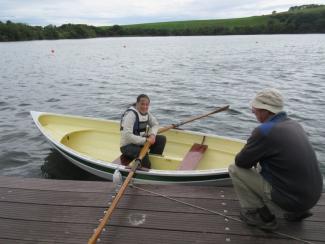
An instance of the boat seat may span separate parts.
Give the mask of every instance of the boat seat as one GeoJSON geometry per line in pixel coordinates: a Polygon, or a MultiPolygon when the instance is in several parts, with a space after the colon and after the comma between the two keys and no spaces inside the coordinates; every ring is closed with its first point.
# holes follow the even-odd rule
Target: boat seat
{"type": "Polygon", "coordinates": [[[202,144],[194,143],[189,151],[185,156],[182,161],[178,169],[179,170],[195,170],[198,164],[202,158],[204,153],[208,147],[207,145],[202,144]]]}

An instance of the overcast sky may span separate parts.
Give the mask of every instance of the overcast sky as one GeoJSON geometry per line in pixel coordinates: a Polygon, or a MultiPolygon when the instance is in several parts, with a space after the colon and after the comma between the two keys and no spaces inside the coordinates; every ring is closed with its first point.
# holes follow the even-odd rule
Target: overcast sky
{"type": "Polygon", "coordinates": [[[0,0],[0,21],[4,22],[8,20],[24,23],[31,25],[39,25],[44,26],[49,24],[60,25],[69,23],[78,24],[85,24],[98,26],[119,24],[118,25],[184,20],[217,19],[244,17],[256,15],[270,14],[274,10],[278,12],[289,10],[288,7],[306,4],[325,4],[325,0],[247,0],[0,0]]]}

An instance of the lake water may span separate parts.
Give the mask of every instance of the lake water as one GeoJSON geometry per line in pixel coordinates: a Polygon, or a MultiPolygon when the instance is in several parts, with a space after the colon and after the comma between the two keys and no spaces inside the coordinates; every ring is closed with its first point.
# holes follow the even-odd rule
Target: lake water
{"type": "Polygon", "coordinates": [[[42,177],[72,179],[91,179],[89,175],[70,164],[50,147],[33,123],[29,111],[33,110],[114,119],[119,119],[122,112],[141,93],[147,93],[151,99],[151,110],[163,125],[175,123],[194,115],[199,115],[210,111],[217,107],[230,104],[230,110],[187,125],[182,128],[243,139],[247,139],[254,127],[258,125],[250,109],[249,102],[258,90],[268,87],[278,88],[285,96],[285,107],[290,117],[299,121],[306,130],[315,149],[324,175],[325,169],[325,35],[253,35],[246,36],[172,37],[152,37],[106,38],[79,40],[65,40],[0,43],[0,131],[0,175],[8,175],[28,177],[42,177]]]}

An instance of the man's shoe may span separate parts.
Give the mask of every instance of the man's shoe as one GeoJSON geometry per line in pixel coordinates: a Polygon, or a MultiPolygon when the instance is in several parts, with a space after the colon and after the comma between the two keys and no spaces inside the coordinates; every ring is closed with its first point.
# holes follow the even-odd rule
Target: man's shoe
{"type": "Polygon", "coordinates": [[[283,215],[286,220],[290,222],[298,222],[313,215],[314,214],[309,211],[306,211],[302,212],[288,212],[283,215]]]}
{"type": "Polygon", "coordinates": [[[266,221],[264,220],[263,219],[260,214],[260,209],[244,210],[245,209],[241,210],[240,215],[241,220],[245,222],[247,225],[254,226],[260,229],[267,231],[273,231],[277,229],[278,227],[278,225],[276,219],[274,215],[272,215],[273,217],[266,221]]]}

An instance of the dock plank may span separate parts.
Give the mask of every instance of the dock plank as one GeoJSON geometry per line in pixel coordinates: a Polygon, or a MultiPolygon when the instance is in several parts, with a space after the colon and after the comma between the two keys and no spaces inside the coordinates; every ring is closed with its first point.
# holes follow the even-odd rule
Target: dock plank
{"type": "MultiPolygon", "coordinates": [[[[249,230],[251,236],[265,236],[265,232],[259,230],[254,228],[248,228],[242,223],[230,220],[226,223],[223,217],[213,214],[204,214],[206,213],[197,214],[151,211],[138,209],[134,210],[126,209],[116,209],[111,220],[110,225],[115,226],[119,226],[150,229],[151,228],[155,229],[192,232],[199,232],[219,234],[223,234],[227,228],[227,233],[241,235],[247,235],[249,230]]],[[[0,218],[5,219],[12,219],[48,223],[85,224],[91,224],[95,229],[99,222],[98,220],[102,218],[104,209],[97,209],[81,207],[75,207],[65,206],[63,209],[61,206],[37,205],[33,204],[28,206],[20,206],[14,205],[11,207],[16,207],[14,211],[6,211],[10,208],[2,205],[0,207],[4,207],[0,214],[0,218]]],[[[290,224],[289,229],[284,221],[280,221],[280,228],[287,233],[293,233],[301,238],[320,240],[325,231],[325,227],[319,226],[319,223],[311,221],[299,223],[290,224]]]]}
{"type": "MultiPolygon", "coordinates": [[[[100,192],[109,193],[114,191],[114,186],[107,181],[82,181],[60,180],[53,180],[30,178],[25,178],[1,176],[0,179],[0,188],[27,189],[44,190],[48,190],[68,192],[89,192],[98,193],[100,192]]],[[[164,185],[146,185],[145,188],[150,191],[158,192],[172,197],[197,198],[220,199],[232,199],[237,200],[233,187],[229,186],[218,187],[210,186],[195,186],[173,185],[172,187],[164,185]],[[228,194],[222,194],[226,192],[228,194]],[[224,197],[220,196],[224,195],[224,197]]],[[[131,191],[127,190],[125,194],[150,195],[150,193],[139,191],[131,191]]],[[[318,203],[318,205],[325,205],[325,196],[324,193],[318,203]]]]}
{"type": "MultiPolygon", "coordinates": [[[[70,192],[68,200],[62,192],[54,195],[52,191],[43,191],[40,193],[35,190],[26,190],[22,191],[21,189],[14,191],[10,190],[10,196],[7,191],[2,192],[0,188],[0,194],[2,197],[2,202],[0,202],[0,214],[2,210],[8,214],[10,211],[10,206],[16,206],[12,209],[28,208],[28,204],[39,204],[41,209],[47,205],[51,205],[57,209],[65,209],[60,206],[73,206],[77,209],[84,209],[87,207],[106,209],[111,199],[112,193],[95,195],[91,192],[88,196],[86,193],[76,193],[70,192]]],[[[125,209],[130,209],[147,210],[163,212],[202,213],[207,213],[206,211],[193,207],[177,203],[176,204],[172,201],[161,197],[144,195],[125,195],[119,203],[118,208],[125,209]]],[[[174,197],[174,199],[214,211],[218,211],[231,216],[238,214],[240,208],[237,201],[233,200],[219,199],[194,199],[174,197]]],[[[317,206],[312,210],[314,214],[309,220],[325,222],[325,206],[317,206]]]]}
{"type": "MultiPolygon", "coordinates": [[[[246,244],[257,243],[263,244],[268,243],[286,244],[297,243],[297,241],[285,239],[280,239],[276,238],[272,239],[268,237],[255,237],[247,235],[244,236],[225,233],[219,234],[200,232],[191,232],[164,230],[159,230],[152,228],[134,228],[119,226],[109,226],[100,238],[100,243],[146,243],[150,244],[154,242],[170,244],[195,243],[227,243],[231,240],[231,243],[242,243],[246,244]]],[[[68,227],[63,224],[58,224],[54,225],[43,223],[35,223],[26,221],[22,224],[31,226],[28,234],[27,235],[23,226],[16,227],[20,223],[13,220],[9,220],[4,222],[7,231],[6,238],[1,238],[9,243],[10,239],[13,243],[28,243],[37,240],[37,243],[73,243],[75,244],[86,243],[89,237],[87,232],[92,230],[91,226],[83,224],[78,224],[68,227]],[[17,233],[23,233],[22,240],[15,239],[17,233]],[[15,227],[15,232],[11,231],[15,227]]]]}
{"type": "MultiPolygon", "coordinates": [[[[139,185],[140,188],[129,188],[114,212],[111,220],[100,238],[106,243],[151,243],[155,240],[159,240],[159,243],[223,243],[227,242],[238,243],[300,243],[295,240],[288,239],[273,233],[264,232],[215,213],[193,207],[198,206],[231,217],[238,218],[239,210],[239,205],[232,187],[155,186],[149,185],[139,185]],[[141,188],[174,198],[168,199],[143,190],[141,188]],[[188,206],[172,199],[194,205],[188,206]]],[[[56,180],[36,179],[28,179],[0,176],[0,243],[86,243],[102,217],[106,208],[114,193],[114,188],[110,182],[63,181],[56,180]]],[[[313,210],[314,216],[300,223],[287,223],[283,218],[279,218],[279,232],[317,243],[325,243],[325,205],[319,203],[313,210]]]]}

